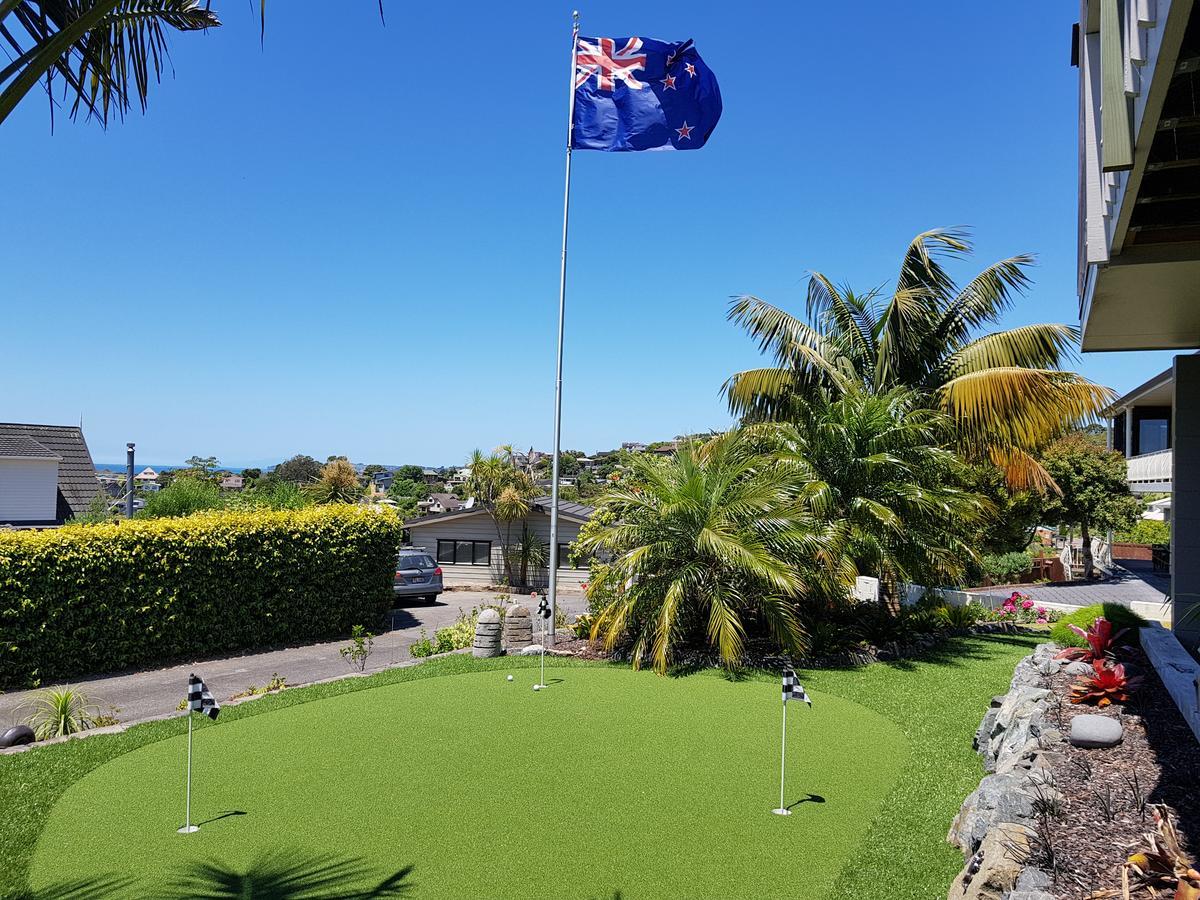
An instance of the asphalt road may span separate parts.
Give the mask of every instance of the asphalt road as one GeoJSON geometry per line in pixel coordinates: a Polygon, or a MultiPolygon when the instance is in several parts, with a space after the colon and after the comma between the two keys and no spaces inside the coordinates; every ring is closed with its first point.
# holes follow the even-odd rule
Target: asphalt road
{"type": "MultiPolygon", "coordinates": [[[[351,670],[337,651],[349,643],[345,638],[333,642],[220,658],[201,659],[166,668],[77,680],[70,683],[83,689],[102,713],[115,706],[120,722],[130,722],[171,714],[185,695],[188,675],[194,671],[202,677],[219,702],[253,685],[265,685],[277,673],[293,685],[344,675],[351,670]]],[[[455,621],[461,612],[495,601],[497,595],[487,592],[457,591],[442,594],[434,604],[405,605],[391,611],[391,630],[374,638],[374,652],[368,657],[366,672],[376,671],[411,659],[407,648],[418,639],[423,629],[431,639],[435,630],[455,621]]],[[[0,694],[0,724],[4,729],[20,720],[19,708],[31,699],[36,690],[0,694]]],[[[586,600],[580,592],[559,594],[559,604],[569,621],[586,609],[586,600]]]]}

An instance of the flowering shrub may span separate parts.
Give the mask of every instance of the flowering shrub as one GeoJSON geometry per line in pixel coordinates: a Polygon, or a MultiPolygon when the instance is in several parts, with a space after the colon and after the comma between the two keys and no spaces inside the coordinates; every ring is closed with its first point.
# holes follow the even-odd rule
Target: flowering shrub
{"type": "Polygon", "coordinates": [[[1001,606],[992,613],[993,621],[1010,622],[1021,624],[1049,624],[1056,621],[1062,615],[1058,612],[1036,604],[1029,596],[1014,591],[1011,596],[1004,600],[1001,606]]]}

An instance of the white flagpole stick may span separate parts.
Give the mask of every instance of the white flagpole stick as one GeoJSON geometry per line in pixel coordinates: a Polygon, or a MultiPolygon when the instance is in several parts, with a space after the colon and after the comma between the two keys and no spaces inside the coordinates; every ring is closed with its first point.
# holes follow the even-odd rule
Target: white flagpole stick
{"type": "Polygon", "coordinates": [[[188,744],[185,812],[185,825],[177,830],[181,834],[193,833],[198,830],[200,826],[193,826],[190,822],[190,794],[192,763],[192,743],[193,715],[189,709],[188,714],[188,744]]]}
{"type": "MultiPolygon", "coordinates": [[[[551,613],[551,622],[555,620],[557,593],[558,543],[558,516],[561,438],[562,381],[568,232],[572,147],[573,114],[575,102],[575,86],[579,24],[579,13],[576,9],[573,13],[571,64],[569,82],[568,126],[567,135],[560,279],[555,396],[550,535],[548,599],[551,613]]],[[[551,630],[550,639],[555,638],[551,630]]]]}
{"type": "Polygon", "coordinates": [[[781,756],[780,791],[780,798],[779,807],[771,811],[778,815],[791,815],[791,811],[785,807],[785,771],[786,749],[786,717],[787,703],[785,699],[783,702],[782,725],[781,756]]]}

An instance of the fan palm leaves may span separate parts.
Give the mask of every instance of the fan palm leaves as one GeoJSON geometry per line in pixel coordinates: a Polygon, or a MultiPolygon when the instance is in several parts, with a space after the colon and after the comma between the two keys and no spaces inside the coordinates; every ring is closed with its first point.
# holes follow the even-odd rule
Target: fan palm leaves
{"type": "Polygon", "coordinates": [[[881,393],[901,386],[919,392],[925,404],[952,417],[955,443],[968,458],[989,460],[1001,468],[1014,489],[1052,489],[1053,481],[1034,457],[1053,439],[1095,416],[1114,399],[1111,391],[1063,368],[1078,344],[1078,328],[1060,324],[1038,324],[987,332],[1030,284],[1026,271],[1033,259],[1022,254],[992,264],[964,285],[957,285],[940,260],[966,256],[972,248],[961,230],[936,230],[917,235],[905,252],[894,290],[888,296],[881,288],[863,294],[837,285],[819,272],[810,277],[803,320],[754,296],[743,296],[733,301],[729,314],[773,359],[774,365],[733,374],[723,388],[731,410],[746,421],[794,421],[815,393],[828,390],[838,396],[856,388],[881,393]]]}
{"type": "Polygon", "coordinates": [[[145,111],[151,80],[158,81],[168,61],[168,31],[194,31],[220,26],[220,20],[203,0],[0,0],[0,39],[11,52],[12,59],[0,72],[0,124],[37,83],[44,79],[53,110],[53,79],[61,77],[65,96],[71,98],[70,114],[73,119],[82,110],[106,125],[112,112],[122,116],[131,109],[134,98],[145,111]]]}
{"type": "Polygon", "coordinates": [[[856,574],[878,577],[889,591],[903,582],[950,584],[960,581],[966,564],[976,557],[968,539],[991,510],[986,499],[960,488],[963,464],[958,454],[944,447],[954,424],[945,414],[923,407],[921,395],[899,388],[877,395],[858,386],[835,398],[817,391],[794,422],[751,425],[746,429],[800,485],[801,497],[841,540],[841,545],[856,574]]]}
{"type": "Polygon", "coordinates": [[[796,474],[760,453],[750,434],[738,431],[714,437],[706,443],[686,445],[668,460],[639,455],[630,457],[630,474],[602,500],[601,521],[609,522],[581,540],[582,550],[609,559],[593,577],[588,592],[613,598],[598,614],[591,633],[612,648],[627,636],[633,639],[632,660],[636,668],[648,663],[658,672],[667,672],[683,647],[708,643],[727,667],[739,665],[750,627],[768,630],[785,652],[801,653],[807,641],[795,609],[796,596],[840,577],[844,587],[853,574],[838,569],[843,559],[835,535],[823,530],[799,497],[796,474]]]}

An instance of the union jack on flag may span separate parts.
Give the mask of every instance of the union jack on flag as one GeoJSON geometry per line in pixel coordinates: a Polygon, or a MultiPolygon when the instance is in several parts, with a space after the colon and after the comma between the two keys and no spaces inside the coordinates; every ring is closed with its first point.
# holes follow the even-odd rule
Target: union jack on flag
{"type": "Polygon", "coordinates": [[[613,151],[635,151],[657,149],[697,149],[703,146],[718,123],[723,106],[716,78],[698,54],[691,40],[674,43],[639,37],[595,38],[578,36],[575,52],[575,104],[572,126],[571,148],[613,151]]]}

